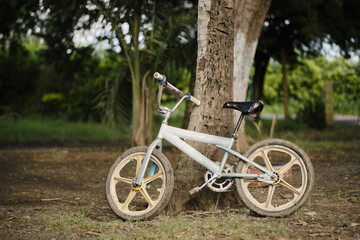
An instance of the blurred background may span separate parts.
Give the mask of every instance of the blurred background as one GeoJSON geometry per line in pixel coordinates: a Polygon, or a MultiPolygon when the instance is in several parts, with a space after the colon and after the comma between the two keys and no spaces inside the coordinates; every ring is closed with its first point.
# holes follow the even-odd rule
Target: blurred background
{"type": "MultiPolygon", "coordinates": [[[[0,1],[0,142],[40,141],[78,139],[100,139],[109,141],[128,140],[134,135],[129,126],[134,126],[134,118],[139,119],[144,141],[152,137],[151,129],[160,124],[155,104],[156,86],[152,74],[156,71],[164,73],[169,81],[185,92],[193,92],[196,71],[197,35],[197,1],[130,1],[66,0],[62,1],[46,0],[14,0],[0,1]]],[[[248,134],[255,134],[261,120],[264,128],[270,128],[274,116],[278,114],[278,129],[313,129],[336,128],[338,119],[358,126],[360,109],[360,65],[359,58],[360,0],[329,1],[291,0],[285,1],[273,0],[265,21],[254,61],[248,89],[248,100],[261,99],[265,102],[264,118],[248,126],[248,134]]],[[[172,123],[178,126],[186,126],[188,111],[183,105],[172,123]]],[[[163,101],[170,105],[176,100],[169,95],[164,95],[163,101]]]]}

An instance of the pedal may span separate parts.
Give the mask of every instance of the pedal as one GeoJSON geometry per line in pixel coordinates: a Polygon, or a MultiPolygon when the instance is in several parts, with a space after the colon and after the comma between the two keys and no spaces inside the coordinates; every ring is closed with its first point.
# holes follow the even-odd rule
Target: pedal
{"type": "Polygon", "coordinates": [[[192,195],[198,192],[210,182],[214,180],[218,175],[219,177],[219,173],[215,173],[213,176],[200,187],[196,187],[189,191],[190,195],[192,195]]]}
{"type": "Polygon", "coordinates": [[[196,187],[194,188],[189,191],[190,195],[192,195],[199,192],[201,189],[200,187],[196,187]]]}

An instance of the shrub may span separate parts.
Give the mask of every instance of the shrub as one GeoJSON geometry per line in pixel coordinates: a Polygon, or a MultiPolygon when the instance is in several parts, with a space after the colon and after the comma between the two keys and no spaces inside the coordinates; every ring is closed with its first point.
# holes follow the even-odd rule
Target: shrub
{"type": "Polygon", "coordinates": [[[297,117],[298,121],[305,123],[308,127],[318,129],[322,129],[326,127],[325,112],[325,104],[323,99],[319,98],[314,98],[316,99],[311,99],[304,102],[303,106],[297,113],[297,117]]]}

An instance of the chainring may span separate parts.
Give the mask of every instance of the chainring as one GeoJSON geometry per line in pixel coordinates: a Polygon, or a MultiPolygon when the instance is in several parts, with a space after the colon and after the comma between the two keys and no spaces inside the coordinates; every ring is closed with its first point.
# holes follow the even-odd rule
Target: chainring
{"type": "MultiPolygon", "coordinates": [[[[234,178],[216,178],[206,185],[213,191],[216,192],[225,192],[232,191],[228,189],[230,189],[234,182],[234,178]]],[[[225,164],[223,171],[223,172],[228,173],[234,173],[234,171],[233,166],[229,164],[225,164]]],[[[206,171],[204,175],[205,182],[209,180],[213,175],[214,174],[209,171],[206,171]]],[[[215,162],[218,164],[221,162],[215,162]]]]}

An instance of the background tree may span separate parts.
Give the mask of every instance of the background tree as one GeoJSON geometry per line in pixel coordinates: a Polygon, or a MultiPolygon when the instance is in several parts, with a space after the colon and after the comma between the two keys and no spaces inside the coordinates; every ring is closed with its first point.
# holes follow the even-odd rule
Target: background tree
{"type": "Polygon", "coordinates": [[[282,87],[285,119],[289,119],[288,106],[288,91],[287,68],[288,63],[296,64],[296,57],[299,52],[304,53],[313,51],[317,47],[322,47],[314,45],[316,39],[321,37],[319,29],[318,16],[315,10],[316,3],[312,1],[299,1],[295,0],[284,2],[274,0],[269,10],[259,42],[259,46],[256,52],[255,63],[255,73],[253,79],[253,99],[262,99],[263,83],[270,56],[281,63],[282,67],[282,87]]]}
{"type": "Polygon", "coordinates": [[[1,1],[0,4],[1,11],[0,12],[0,39],[1,47],[3,51],[7,48],[11,51],[15,50],[25,38],[26,33],[36,25],[39,19],[37,13],[39,6],[39,0],[21,0],[17,1],[1,1]]]}
{"type": "Polygon", "coordinates": [[[27,32],[36,25],[38,19],[36,14],[40,1],[32,0],[30,1],[1,1],[0,4],[0,86],[0,115],[7,112],[12,111],[20,112],[22,110],[26,108],[24,104],[31,94],[35,87],[35,83],[40,71],[38,66],[33,62],[29,52],[21,43],[25,41],[27,32]]]}
{"type": "MultiPolygon", "coordinates": [[[[132,141],[133,145],[145,145],[145,136],[151,137],[152,121],[145,121],[145,119],[152,119],[152,100],[153,92],[146,94],[147,91],[152,90],[150,82],[150,89],[146,84],[146,79],[149,73],[154,71],[159,65],[161,59],[165,57],[167,48],[165,45],[171,43],[174,39],[179,38],[179,34],[188,32],[187,25],[189,21],[186,15],[179,16],[185,12],[181,10],[188,8],[185,4],[174,1],[158,1],[154,2],[140,1],[119,1],[103,2],[98,0],[91,1],[99,8],[104,17],[104,21],[110,24],[121,47],[121,52],[124,56],[127,62],[130,73],[132,85],[132,141]],[[147,59],[153,62],[153,65],[148,69],[144,63],[145,55],[153,56],[147,59]],[[141,99],[141,95],[147,95],[148,98],[141,99]],[[140,42],[140,34],[142,33],[143,43],[140,42]],[[174,18],[172,14],[179,17],[174,18]],[[145,44],[146,50],[142,44],[145,44]]],[[[182,40],[187,39],[184,35],[182,40]]]]}
{"type": "Polygon", "coordinates": [[[270,57],[275,59],[282,64],[283,72],[282,76],[283,80],[283,99],[285,110],[285,116],[288,117],[288,87],[286,73],[288,64],[296,64],[296,55],[310,55],[319,54],[323,48],[323,43],[336,44],[340,47],[341,53],[345,56],[349,56],[349,51],[356,51],[359,47],[359,33],[355,29],[359,28],[358,12],[354,9],[358,9],[358,1],[303,1],[293,0],[285,2],[274,0],[267,15],[256,53],[255,62],[255,71],[252,86],[252,99],[262,99],[264,79],[270,57]]]}
{"type": "MultiPolygon", "coordinates": [[[[173,82],[190,76],[193,71],[188,71],[194,64],[196,44],[195,39],[196,10],[195,1],[184,2],[180,1],[101,1],[94,0],[60,1],[47,0],[26,2],[18,1],[1,3],[4,9],[8,9],[7,13],[1,12],[4,22],[1,26],[1,41],[8,44],[1,45],[8,49],[11,45],[12,53],[18,51],[22,45],[17,43],[24,40],[29,32],[45,42],[45,47],[38,52],[44,64],[43,70],[38,70],[41,74],[26,74],[34,77],[33,86],[39,77],[37,91],[41,95],[38,100],[45,96],[45,112],[55,106],[57,110],[53,110],[53,116],[59,116],[59,112],[67,111],[70,120],[89,120],[88,113],[83,117],[76,117],[81,112],[88,112],[88,105],[96,105],[97,115],[108,121],[115,123],[132,120],[132,143],[141,145],[145,144],[145,139],[152,139],[151,133],[153,116],[152,97],[154,96],[153,79],[147,78],[148,74],[162,68],[173,82]],[[97,50],[90,46],[81,49],[75,45],[74,38],[76,31],[85,31],[91,29],[96,25],[98,41],[108,41],[112,49],[105,51],[99,56],[94,55],[97,50]],[[88,64],[92,64],[93,75],[84,76],[84,72],[87,68],[82,67],[88,64]],[[115,64],[100,59],[109,58],[115,61],[115,64]],[[100,94],[96,97],[93,90],[98,91],[101,87],[100,94]],[[78,93],[82,93],[77,99],[72,98],[78,93]],[[84,85],[91,94],[85,93],[84,85]],[[109,73],[103,73],[107,67],[109,73]],[[85,100],[80,100],[80,96],[85,100]]],[[[15,87],[4,77],[4,92],[15,87]]],[[[14,96],[12,99],[21,99],[14,96]]]]}
{"type": "MultiPolygon", "coordinates": [[[[358,74],[359,62],[341,57],[330,59],[326,56],[321,55],[314,57],[306,57],[298,58],[298,64],[292,67],[288,73],[289,93],[291,97],[291,111],[297,113],[297,117],[298,121],[295,126],[299,127],[299,124],[304,124],[309,127],[320,128],[324,128],[324,111],[325,79],[332,79],[334,103],[334,109],[337,114],[348,114],[357,115],[359,111],[359,85],[360,80],[358,74]]],[[[280,102],[282,97],[280,93],[282,88],[281,80],[282,72],[282,66],[276,61],[271,59],[267,71],[267,76],[264,85],[264,91],[263,100],[273,105],[268,107],[274,109],[273,112],[281,112],[282,108],[280,102]]],[[[290,123],[288,127],[292,126],[290,123]]]]}

